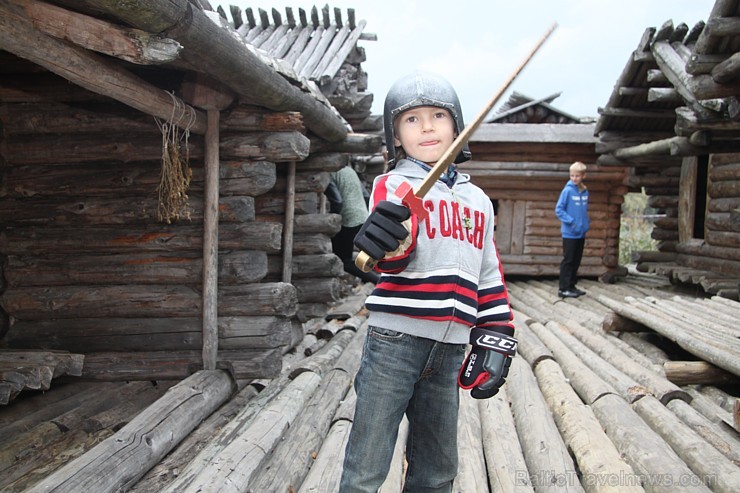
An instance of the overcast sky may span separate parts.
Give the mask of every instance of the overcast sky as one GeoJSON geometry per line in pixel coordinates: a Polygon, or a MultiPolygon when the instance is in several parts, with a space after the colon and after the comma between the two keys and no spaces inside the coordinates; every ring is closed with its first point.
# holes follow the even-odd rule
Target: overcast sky
{"type": "MultiPolygon", "coordinates": [[[[562,92],[552,105],[571,115],[598,117],[597,109],[605,105],[628,58],[636,48],[646,28],[660,26],[670,19],[675,25],[686,23],[690,28],[700,21],[706,21],[715,2],[710,0],[337,0],[327,5],[341,8],[345,19],[347,8],[355,8],[356,19],[368,21],[364,32],[377,34],[377,41],[360,41],[359,45],[365,48],[367,59],[362,65],[369,78],[369,92],[374,94],[373,113],[382,113],[383,100],[394,80],[416,69],[436,72],[447,78],[457,90],[467,122],[474,118],[533,48],[539,39],[554,22],[557,28],[494,108],[494,113],[513,90],[535,99],[562,92]]],[[[309,9],[315,5],[319,8],[327,4],[302,0],[211,0],[212,6],[222,5],[228,14],[228,5],[279,10],[285,19],[285,7],[309,9]]]]}

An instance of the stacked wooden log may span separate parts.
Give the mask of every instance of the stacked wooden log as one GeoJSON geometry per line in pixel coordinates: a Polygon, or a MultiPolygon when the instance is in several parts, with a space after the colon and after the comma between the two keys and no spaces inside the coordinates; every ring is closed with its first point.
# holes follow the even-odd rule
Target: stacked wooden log
{"type": "Polygon", "coordinates": [[[739,204],[737,183],[740,176],[740,154],[712,154],[708,164],[697,165],[696,158],[686,158],[681,166],[676,165],[641,169],[641,175],[632,177],[633,184],[644,187],[650,198],[648,204],[666,216],[656,220],[651,235],[658,243],[658,251],[672,256],[659,259],[647,252],[636,257],[638,270],[664,275],[678,282],[700,285],[706,292],[737,300],[740,283],[740,256],[736,248],[740,245],[740,225],[733,219],[738,214],[733,215],[739,204]],[[679,183],[691,183],[708,179],[706,213],[704,217],[704,207],[697,209],[687,189],[683,195],[679,194],[679,183]],[[705,165],[708,170],[708,177],[700,177],[705,165]],[[688,211],[680,216],[679,209],[688,211]]]}
{"type": "Polygon", "coordinates": [[[12,400],[23,390],[46,390],[50,388],[52,379],[66,375],[75,376],[80,376],[83,368],[84,355],[71,353],[64,351],[22,351],[0,350],[0,405],[8,404],[12,400]]]}
{"type": "MultiPolygon", "coordinates": [[[[3,183],[0,221],[5,227],[0,236],[0,253],[5,257],[3,276],[8,281],[0,300],[6,325],[2,331],[9,348],[67,350],[86,354],[82,377],[113,380],[183,378],[202,366],[204,167],[205,144],[202,136],[181,134],[178,151],[189,157],[187,205],[169,225],[158,220],[158,187],[162,178],[163,124],[94,93],[68,91],[69,83],[53,75],[40,73],[33,65],[6,54],[17,77],[35,77],[47,90],[18,92],[0,82],[4,139],[0,160],[3,183]]],[[[340,228],[339,217],[322,213],[321,199],[330,171],[346,164],[346,156],[329,152],[317,154],[299,165],[289,188],[287,162],[306,159],[310,145],[299,113],[274,112],[238,103],[222,115],[220,131],[218,310],[219,363],[241,379],[274,376],[280,373],[280,355],[299,339],[291,319],[300,307],[322,304],[338,299],[337,275],[342,272],[341,263],[331,252],[330,237],[340,228]],[[288,192],[296,198],[291,243],[283,237],[288,192]],[[283,282],[285,244],[291,245],[288,257],[295,284],[283,282]]]]}
{"type": "Polygon", "coordinates": [[[0,410],[0,490],[8,492],[19,492],[42,480],[52,472],[113,435],[148,406],[164,395],[173,383],[131,382],[90,382],[68,381],[56,385],[48,392],[28,394],[0,410]]]}
{"type": "MultiPolygon", "coordinates": [[[[601,329],[607,314],[616,328],[615,313],[601,302],[607,299],[624,302],[625,296],[652,295],[658,302],[671,301],[677,293],[665,280],[643,277],[636,281],[628,276],[624,282],[610,285],[581,281],[589,295],[573,300],[560,300],[554,281],[509,282],[520,348],[503,389],[492,399],[477,401],[462,391],[458,427],[460,468],[454,491],[503,491],[674,492],[681,487],[693,491],[734,492],[740,482],[740,441],[728,418],[738,398],[715,384],[678,384],[667,379],[672,348],[659,343],[646,325],[621,323],[621,332],[601,329]]],[[[285,356],[286,365],[279,378],[241,383],[238,387],[220,385],[223,372],[201,372],[170,398],[165,397],[100,445],[60,468],[58,461],[48,466],[45,479],[34,475],[3,491],[29,490],[79,491],[94,483],[97,492],[125,490],[140,493],[171,491],[256,491],[337,492],[347,435],[351,429],[355,396],[350,383],[357,369],[367,326],[357,301],[368,293],[358,290],[321,318],[305,323],[303,330],[311,335],[285,356]],[[197,409],[200,417],[206,412],[197,398],[187,408],[184,402],[195,397],[182,391],[204,392],[208,380],[214,407],[226,402],[177,444],[163,445],[158,439],[170,434],[176,413],[197,409]],[[307,358],[304,350],[319,338],[327,342],[307,358]],[[122,451],[128,447],[138,447],[136,467],[122,451]],[[64,490],[68,478],[75,487],[64,490]],[[101,481],[99,470],[105,470],[105,481],[101,481]],[[155,421],[163,424],[148,428],[155,421]]],[[[401,491],[405,466],[403,455],[408,423],[402,422],[390,473],[381,491],[387,493],[401,491]]],[[[706,302],[711,313],[738,308],[725,300],[691,300],[684,296],[681,301],[697,303],[691,309],[698,312],[706,302]]],[[[17,423],[24,428],[37,421],[30,418],[17,423]]],[[[119,382],[75,385],[114,386],[119,382]]],[[[0,424],[13,423],[0,413],[0,424]]]]}

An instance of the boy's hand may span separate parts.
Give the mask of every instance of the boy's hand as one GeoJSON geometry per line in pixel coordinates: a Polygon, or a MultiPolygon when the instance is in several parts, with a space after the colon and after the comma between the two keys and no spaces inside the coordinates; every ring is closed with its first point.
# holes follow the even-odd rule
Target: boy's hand
{"type": "Polygon", "coordinates": [[[354,243],[358,248],[376,261],[382,260],[388,252],[394,252],[399,246],[399,244],[411,233],[402,223],[410,217],[411,213],[407,207],[387,201],[380,201],[367,219],[354,239],[354,243]]]}
{"type": "Polygon", "coordinates": [[[477,399],[489,398],[495,395],[504,383],[510,367],[512,357],[516,354],[517,340],[512,337],[514,331],[513,327],[507,325],[488,328],[473,327],[470,336],[470,342],[472,349],[464,361],[458,376],[458,383],[462,389],[471,389],[471,396],[477,399]]]}

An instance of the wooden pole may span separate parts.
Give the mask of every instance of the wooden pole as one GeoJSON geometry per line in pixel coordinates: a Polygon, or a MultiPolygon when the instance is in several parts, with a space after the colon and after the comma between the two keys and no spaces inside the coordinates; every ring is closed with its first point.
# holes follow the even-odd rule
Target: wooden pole
{"type": "Polygon", "coordinates": [[[290,283],[292,278],[292,260],[295,202],[295,184],[296,162],[290,161],[287,174],[285,205],[285,223],[283,231],[283,250],[282,281],[286,283],[290,283]]]}
{"type": "Polygon", "coordinates": [[[214,108],[207,111],[208,121],[205,143],[205,162],[204,205],[203,272],[203,308],[202,341],[203,368],[207,370],[215,370],[218,347],[217,305],[218,279],[218,219],[219,181],[219,124],[220,112],[214,108]]]}

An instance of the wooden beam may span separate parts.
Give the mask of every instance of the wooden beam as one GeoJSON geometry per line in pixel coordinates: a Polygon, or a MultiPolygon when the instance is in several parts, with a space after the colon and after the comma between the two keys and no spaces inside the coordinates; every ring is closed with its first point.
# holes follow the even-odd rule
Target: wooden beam
{"type": "Polygon", "coordinates": [[[717,116],[715,112],[708,109],[701,105],[689,86],[689,80],[691,76],[685,72],[685,61],[679,56],[668,41],[660,41],[653,44],[652,51],[656,59],[656,62],[662,71],[684,101],[699,115],[704,119],[708,119],[717,116]]]}
{"type": "Polygon", "coordinates": [[[58,39],[69,41],[84,48],[134,63],[146,65],[167,63],[177,59],[182,47],[177,41],[153,35],[137,29],[126,28],[92,17],[67,10],[48,3],[32,0],[10,0],[10,2],[22,8],[31,20],[35,28],[58,39]]]}
{"type": "Polygon", "coordinates": [[[88,4],[133,26],[151,33],[162,33],[176,40],[186,47],[181,58],[192,66],[231,87],[240,97],[242,101],[278,111],[300,111],[303,115],[305,124],[311,131],[330,142],[340,141],[346,137],[348,130],[342,117],[328,105],[319,100],[320,92],[309,92],[290,83],[276,68],[269,65],[269,61],[261,58],[231,32],[214,23],[202,10],[192,8],[187,0],[133,0],[126,2],[115,0],[83,0],[88,4]]]}
{"type": "Polygon", "coordinates": [[[150,115],[172,122],[182,128],[188,128],[193,132],[203,134],[206,128],[205,115],[186,104],[178,98],[146,82],[127,71],[115,66],[99,56],[49,36],[35,29],[21,8],[7,0],[0,0],[0,48],[33,62],[62,77],[90,91],[110,97],[150,115]]]}
{"type": "Polygon", "coordinates": [[[219,183],[219,121],[220,111],[211,108],[208,112],[208,127],[205,138],[205,181],[204,185],[205,193],[203,206],[204,210],[203,267],[203,298],[202,325],[203,343],[202,347],[203,365],[204,370],[214,370],[216,366],[216,360],[218,349],[218,261],[219,183]]]}
{"type": "Polygon", "coordinates": [[[295,206],[295,195],[296,161],[290,161],[288,165],[285,204],[285,224],[283,236],[282,282],[287,283],[291,283],[292,279],[293,246],[295,206]]]}
{"type": "Polygon", "coordinates": [[[740,52],[736,52],[724,61],[714,66],[711,71],[711,76],[713,80],[719,84],[724,84],[736,81],[740,75],[740,52]]]}

